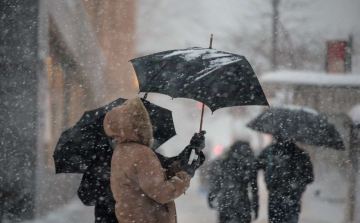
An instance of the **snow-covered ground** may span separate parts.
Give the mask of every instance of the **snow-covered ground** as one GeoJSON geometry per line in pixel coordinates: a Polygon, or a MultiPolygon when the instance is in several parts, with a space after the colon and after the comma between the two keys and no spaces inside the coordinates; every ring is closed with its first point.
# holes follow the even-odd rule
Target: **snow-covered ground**
{"type": "MultiPolygon", "coordinates": [[[[300,216],[300,223],[338,223],[343,221],[344,217],[345,205],[344,200],[341,196],[337,198],[336,194],[332,194],[333,197],[324,197],[330,194],[315,196],[315,190],[324,189],[328,184],[322,184],[315,181],[315,183],[309,186],[303,197],[303,201],[302,212],[300,216]]],[[[201,192],[197,178],[195,178],[186,194],[181,196],[176,202],[179,223],[188,223],[192,222],[203,223],[217,223],[217,215],[216,211],[209,208],[207,204],[206,194],[201,192]]],[[[94,222],[93,207],[85,207],[76,197],[70,204],[51,213],[47,216],[36,220],[22,223],[69,223],[90,222],[94,222]]],[[[267,223],[267,193],[263,179],[262,174],[259,175],[260,199],[260,217],[253,223],[267,223]]]]}
{"type": "MultiPolygon", "coordinates": [[[[314,185],[310,185],[304,195],[303,200],[302,212],[300,216],[300,223],[338,223],[343,221],[345,206],[344,199],[339,199],[325,198],[321,196],[317,197],[315,195],[315,191],[322,188],[322,184],[317,183],[312,184],[314,185]]],[[[216,211],[211,209],[208,207],[205,194],[200,194],[197,185],[193,185],[193,187],[189,190],[185,196],[183,196],[177,200],[178,215],[179,223],[199,222],[200,223],[217,223],[217,215],[216,211]]],[[[260,207],[259,218],[253,223],[267,223],[267,200],[268,196],[265,184],[264,183],[261,173],[259,177],[260,197],[260,207]]]]}
{"type": "Polygon", "coordinates": [[[83,205],[81,201],[80,201],[76,196],[71,203],[50,213],[46,216],[32,221],[26,221],[22,223],[75,223],[90,222],[94,222],[94,208],[92,207],[88,207],[83,205]]]}

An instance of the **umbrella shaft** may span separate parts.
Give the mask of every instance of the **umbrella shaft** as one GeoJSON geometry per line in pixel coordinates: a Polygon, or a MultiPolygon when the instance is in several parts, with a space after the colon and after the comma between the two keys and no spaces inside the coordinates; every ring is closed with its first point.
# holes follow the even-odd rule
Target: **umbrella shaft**
{"type": "MultiPolygon", "coordinates": [[[[199,134],[201,133],[202,129],[203,120],[204,110],[205,105],[203,102],[202,107],[201,118],[200,125],[199,134]]],[[[213,35],[212,33],[210,39],[210,44],[209,48],[212,49],[213,35]]]]}
{"type": "Polygon", "coordinates": [[[202,106],[201,119],[200,123],[200,127],[199,134],[201,133],[202,129],[203,120],[204,110],[205,105],[203,102],[202,106]]]}

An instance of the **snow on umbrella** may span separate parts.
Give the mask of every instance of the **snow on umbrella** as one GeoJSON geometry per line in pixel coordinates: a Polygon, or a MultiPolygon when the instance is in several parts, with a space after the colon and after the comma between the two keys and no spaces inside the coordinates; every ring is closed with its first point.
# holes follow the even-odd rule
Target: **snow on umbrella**
{"type": "MultiPolygon", "coordinates": [[[[120,98],[107,105],[97,109],[85,112],[78,122],[71,128],[62,133],[55,149],[53,156],[55,164],[56,173],[84,173],[89,166],[98,160],[97,157],[112,156],[112,149],[110,145],[109,137],[105,133],[103,127],[103,121],[106,113],[114,108],[123,104],[127,100],[120,98]]],[[[172,112],[169,110],[156,105],[142,99],[143,103],[149,114],[153,127],[154,144],[152,148],[154,150],[174,136],[176,135],[176,133],[172,117],[172,112]]],[[[99,165],[101,165],[101,159],[99,165]]]]}
{"type": "Polygon", "coordinates": [[[211,48],[212,39],[211,38],[210,48],[195,47],[186,49],[165,51],[134,59],[130,61],[132,63],[138,79],[140,91],[146,93],[150,92],[166,94],[174,98],[187,98],[197,100],[208,106],[212,112],[221,108],[234,106],[253,105],[268,105],[267,101],[260,84],[250,64],[244,56],[217,50],[211,48]]]}
{"type": "Polygon", "coordinates": [[[251,66],[244,56],[242,56],[213,49],[196,47],[182,50],[175,50],[162,52],[131,60],[131,62],[136,72],[141,92],[153,92],[165,94],[175,98],[179,97],[193,99],[201,102],[207,105],[213,112],[219,108],[244,105],[268,105],[266,98],[255,74],[251,66]]]}
{"type": "Polygon", "coordinates": [[[280,136],[284,138],[289,138],[302,143],[310,145],[343,150],[345,149],[341,136],[334,125],[330,123],[326,117],[311,109],[292,105],[290,106],[286,106],[271,108],[267,110],[250,122],[247,126],[253,129],[261,132],[280,136]]]}

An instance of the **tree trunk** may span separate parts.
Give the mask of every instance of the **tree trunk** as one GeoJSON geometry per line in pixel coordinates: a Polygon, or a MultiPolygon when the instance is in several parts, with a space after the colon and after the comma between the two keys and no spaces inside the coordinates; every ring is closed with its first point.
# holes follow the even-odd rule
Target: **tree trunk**
{"type": "Polygon", "coordinates": [[[277,44],[278,36],[279,18],[279,13],[278,8],[280,0],[272,0],[273,12],[273,16],[272,20],[273,24],[272,29],[272,67],[273,70],[276,70],[278,65],[277,58],[277,44]]]}

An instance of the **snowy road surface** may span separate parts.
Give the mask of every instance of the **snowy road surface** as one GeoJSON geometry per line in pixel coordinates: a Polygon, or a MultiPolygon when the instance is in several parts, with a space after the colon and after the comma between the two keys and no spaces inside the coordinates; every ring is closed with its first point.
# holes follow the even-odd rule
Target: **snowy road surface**
{"type": "MultiPolygon", "coordinates": [[[[343,200],[332,200],[319,198],[314,196],[314,191],[319,188],[321,188],[319,184],[315,184],[308,187],[303,200],[302,212],[300,216],[300,223],[338,223],[343,221],[345,205],[343,200]]],[[[176,200],[177,210],[179,223],[189,223],[193,222],[200,223],[217,223],[217,213],[209,208],[206,201],[206,195],[199,193],[199,185],[195,180],[186,194],[176,200]]],[[[93,207],[85,207],[77,198],[72,203],[51,213],[47,216],[27,223],[69,223],[90,222],[94,222],[93,207]]],[[[253,223],[267,223],[267,192],[261,175],[259,180],[260,194],[260,215],[258,220],[253,223]]]]}

